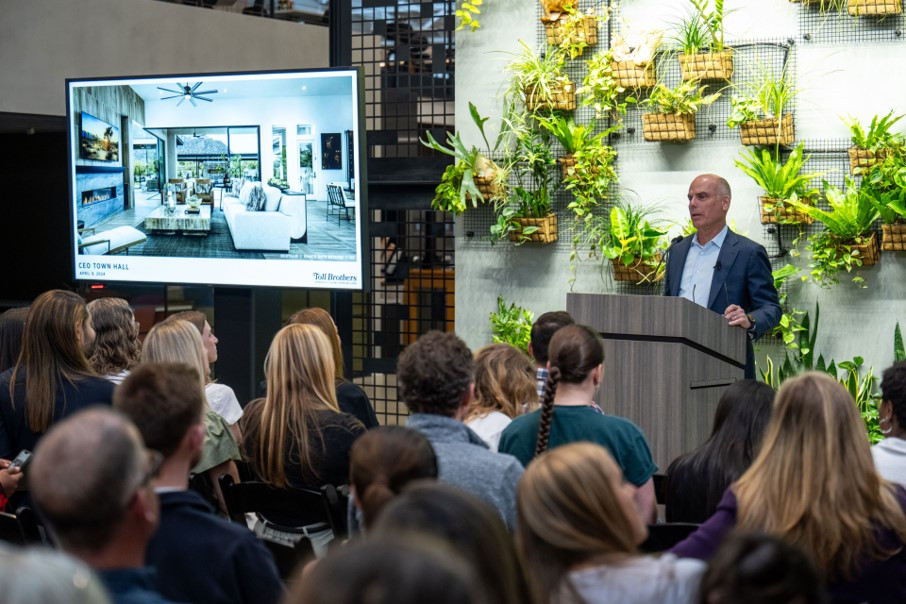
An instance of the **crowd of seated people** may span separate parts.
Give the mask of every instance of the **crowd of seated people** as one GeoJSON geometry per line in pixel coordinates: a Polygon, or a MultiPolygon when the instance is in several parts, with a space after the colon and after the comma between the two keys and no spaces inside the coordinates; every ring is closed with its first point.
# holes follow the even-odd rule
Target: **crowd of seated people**
{"type": "Polygon", "coordinates": [[[594,401],[607,375],[601,336],[560,312],[543,314],[533,332],[533,350],[543,350],[544,365],[504,343],[484,347],[475,354],[453,333],[429,332],[405,348],[397,361],[398,397],[410,411],[406,426],[381,426],[364,390],[344,378],[338,330],[328,312],[315,308],[298,312],[274,335],[265,364],[264,396],[244,404],[228,386],[211,380],[218,342],[204,313],[179,313],[153,325],[142,344],[129,303],[113,297],[86,303],[74,293],[54,289],[36,298],[29,308],[0,315],[0,352],[7,366],[0,375],[0,505],[15,515],[32,506],[41,524],[35,540],[60,551],[0,544],[0,600],[12,602],[154,602],[373,603],[409,602],[530,604],[588,602],[747,603],[906,602],[906,363],[897,363],[882,373],[879,422],[884,439],[871,448],[859,410],[845,388],[825,373],[805,373],[786,380],[777,392],[755,381],[740,381],[725,390],[714,419],[711,438],[676,460],[666,469],[665,510],[655,508],[652,456],[643,431],[629,420],[606,414],[594,401]],[[262,482],[274,498],[299,490],[322,495],[326,511],[339,490],[341,513],[313,524],[292,512],[236,515],[228,487],[262,482]],[[659,553],[647,549],[664,518],[697,529],[659,553]],[[275,543],[297,553],[296,570],[288,573],[276,556],[275,543]],[[25,467],[10,463],[24,448],[34,453],[25,467]]]}

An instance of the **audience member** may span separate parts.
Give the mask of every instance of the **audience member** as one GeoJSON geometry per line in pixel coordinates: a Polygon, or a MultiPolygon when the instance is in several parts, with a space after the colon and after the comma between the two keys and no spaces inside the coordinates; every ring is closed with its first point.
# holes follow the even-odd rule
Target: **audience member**
{"type": "Polygon", "coordinates": [[[11,460],[0,459],[0,511],[5,510],[8,501],[15,492],[21,479],[24,475],[21,468],[10,468],[11,460]]]}
{"type": "MultiPolygon", "coordinates": [[[[223,513],[227,512],[218,481],[220,475],[229,474],[239,483],[238,469],[235,462],[241,460],[238,444],[235,440],[225,419],[210,409],[206,402],[204,418],[205,435],[202,453],[190,474],[199,478],[193,484],[205,498],[223,513]]],[[[199,376],[199,389],[204,390],[206,373],[208,366],[201,337],[196,329],[187,321],[169,320],[151,327],[145,339],[142,355],[142,364],[167,363],[185,364],[196,370],[199,376]]]]}
{"type": "Polygon", "coordinates": [[[497,451],[501,434],[506,426],[517,416],[536,407],[537,394],[535,384],[535,371],[528,357],[519,350],[507,344],[500,343],[487,346],[479,350],[475,356],[475,393],[464,419],[465,424],[474,431],[487,443],[491,450],[497,451]]]}
{"type": "Polygon", "coordinates": [[[636,487],[624,480],[619,468],[604,448],[593,443],[572,443],[543,453],[529,465],[519,486],[517,543],[524,560],[527,576],[538,602],[561,602],[682,603],[694,601],[705,566],[700,561],[679,559],[668,554],[659,557],[639,555],[637,547],[648,537],[645,520],[639,515],[635,500],[636,487]]]}
{"type": "Polygon", "coordinates": [[[553,335],[561,328],[575,323],[574,319],[565,311],[552,311],[543,314],[535,321],[531,328],[528,352],[534,359],[536,370],[536,390],[539,401],[543,394],[548,375],[547,363],[549,359],[548,354],[548,346],[553,335]]]}
{"type": "Polygon", "coordinates": [[[137,429],[119,413],[109,408],[97,407],[80,412],[54,426],[38,445],[30,469],[32,495],[52,535],[64,550],[85,562],[98,573],[116,604],[171,602],[156,592],[153,570],[144,567],[146,547],[157,526],[159,515],[158,499],[150,484],[162,460],[161,454],[146,450],[137,429]]]}
{"type": "Polygon", "coordinates": [[[289,324],[308,324],[316,326],[327,336],[331,346],[335,368],[336,395],[340,411],[352,415],[361,421],[365,427],[370,429],[379,425],[374,409],[366,394],[359,386],[348,380],[344,379],[344,364],[340,338],[338,330],[330,314],[318,307],[301,310],[292,315],[289,320],[289,324]]]}
{"type": "Polygon", "coordinates": [[[625,418],[604,414],[593,399],[603,378],[604,351],[599,336],[590,328],[580,325],[569,325],[558,330],[551,339],[549,347],[549,372],[540,410],[517,418],[503,431],[499,450],[515,456],[525,465],[545,450],[575,441],[590,441],[604,446],[616,461],[627,480],[638,488],[637,494],[639,509],[646,521],[652,519],[655,509],[655,500],[652,476],[656,470],[648,445],[640,428],[625,418]]]}
{"type": "Polygon", "coordinates": [[[679,457],[671,463],[666,473],[666,521],[671,522],[683,522],[702,523],[713,514],[726,489],[748,468],[757,452],[760,441],[771,412],[775,391],[766,384],[752,380],[743,380],[734,383],[727,389],[719,401],[715,415],[712,433],[708,440],[694,451],[679,457]]]}
{"type": "Polygon", "coordinates": [[[22,352],[15,366],[0,375],[0,458],[11,459],[22,449],[33,450],[39,439],[54,423],[75,412],[93,404],[111,404],[114,384],[97,376],[91,369],[86,356],[93,346],[94,334],[84,300],[75,293],[61,290],[51,290],[38,296],[30,308],[24,334],[22,352]]]}
{"type": "Polygon", "coordinates": [[[140,359],[141,345],[139,338],[139,325],[135,320],[133,312],[126,300],[114,297],[95,299],[87,304],[92,326],[96,334],[93,352],[88,361],[96,373],[116,384],[120,383],[138,363],[140,359]]]}
{"type": "Polygon", "coordinates": [[[5,604],[109,604],[109,599],[106,591],[95,574],[83,563],[61,552],[43,548],[17,548],[0,543],[0,593],[5,604]]]}
{"type": "Polygon", "coordinates": [[[425,539],[391,537],[380,540],[365,540],[336,549],[312,568],[300,573],[285,604],[389,604],[412,603],[451,604],[473,604],[489,602],[471,567],[445,544],[425,539]]]}
{"type": "Polygon", "coordinates": [[[16,363],[21,352],[26,320],[28,315],[28,307],[10,308],[0,315],[0,374],[12,368],[16,363]]]}
{"type": "Polygon", "coordinates": [[[208,366],[205,375],[205,392],[208,403],[211,409],[226,420],[230,427],[232,433],[237,442],[241,442],[241,433],[238,423],[243,414],[243,410],[232,388],[226,385],[215,382],[211,379],[210,366],[216,362],[218,358],[217,343],[220,341],[216,337],[206,317],[201,311],[181,311],[170,316],[166,320],[186,320],[200,332],[208,366]]]}
{"type": "Polygon", "coordinates": [[[487,503],[456,487],[437,483],[414,484],[386,506],[373,529],[376,537],[412,534],[416,538],[435,537],[447,543],[465,560],[470,563],[488,596],[488,602],[496,604],[522,604],[532,601],[512,540],[498,514],[487,503]]]}
{"type": "Polygon", "coordinates": [[[156,569],[161,594],[176,601],[202,604],[225,603],[279,602],[284,592],[272,555],[250,530],[217,517],[211,507],[195,492],[188,490],[189,471],[201,456],[205,431],[203,421],[205,402],[203,393],[198,387],[200,377],[196,369],[183,364],[162,363],[145,365],[135,370],[117,390],[114,396],[114,406],[133,421],[144,439],[145,445],[163,454],[163,462],[158,476],[152,483],[160,501],[160,524],[147,549],[147,563],[156,569]]]}
{"type": "MultiPolygon", "coordinates": [[[[317,327],[311,325],[291,324],[280,330],[273,339],[265,363],[265,371],[269,386],[266,397],[250,403],[243,419],[243,448],[255,474],[262,480],[276,487],[318,487],[325,484],[346,485],[349,474],[349,452],[353,443],[365,430],[361,423],[352,416],[339,411],[334,387],[334,365],[329,340],[317,327]]],[[[298,527],[294,535],[279,528],[294,525],[293,518],[269,518],[257,526],[256,531],[269,538],[297,541],[306,535],[310,540],[317,556],[321,557],[334,534],[325,523],[298,527]]]]}
{"type": "Polygon", "coordinates": [[[825,373],[810,372],[785,381],[779,391],[759,452],[747,471],[727,490],[715,513],[700,529],[672,549],[673,553],[709,560],[727,533],[734,527],[773,534],[811,555],[828,583],[831,599],[850,602],[873,601],[906,601],[906,491],[880,478],[873,465],[864,425],[852,398],[840,384],[825,373]]]}
{"type": "Polygon", "coordinates": [[[522,465],[515,458],[488,450],[487,444],[461,421],[473,395],[474,364],[471,353],[463,341],[454,333],[428,332],[405,349],[398,359],[397,376],[399,395],[410,411],[407,426],[424,434],[432,445],[437,456],[440,480],[460,487],[478,496],[496,508],[510,529],[515,528],[515,501],[516,485],[523,471],[522,465]]]}
{"type": "Polygon", "coordinates": [[[702,578],[699,604],[762,604],[767,603],[824,604],[827,600],[824,586],[813,563],[804,552],[776,537],[755,533],[730,534],[716,552],[702,578]]]}
{"type": "Polygon", "coordinates": [[[411,482],[424,479],[436,479],[438,472],[436,455],[431,445],[424,436],[414,430],[400,426],[385,426],[370,430],[357,439],[350,450],[350,475],[349,482],[352,487],[352,498],[356,508],[361,511],[363,526],[367,529],[372,527],[380,511],[411,482]]]}
{"type": "Polygon", "coordinates": [[[879,411],[879,427],[885,438],[872,447],[872,453],[878,473],[887,480],[906,487],[906,360],[895,364],[883,372],[881,386],[882,400],[879,411]]]}

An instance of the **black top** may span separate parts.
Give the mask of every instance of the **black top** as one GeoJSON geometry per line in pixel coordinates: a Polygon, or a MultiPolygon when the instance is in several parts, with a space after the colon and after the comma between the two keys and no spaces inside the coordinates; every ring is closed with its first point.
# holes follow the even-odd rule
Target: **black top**
{"type": "Polygon", "coordinates": [[[336,393],[339,408],[342,412],[353,416],[357,419],[368,429],[380,426],[375,411],[366,394],[358,385],[346,380],[337,382],[336,393]]]}
{"type": "MultiPolygon", "coordinates": [[[[27,424],[25,413],[25,380],[26,370],[23,366],[18,372],[15,387],[15,405],[10,398],[10,381],[12,374],[12,368],[0,374],[0,458],[11,459],[22,449],[33,450],[43,434],[31,431],[27,424]]],[[[111,405],[115,383],[99,377],[87,377],[73,384],[64,378],[57,382],[55,402],[50,425],[82,409],[96,404],[111,405]]]]}
{"type": "MultiPolygon", "coordinates": [[[[328,410],[321,410],[314,413],[314,426],[310,427],[311,442],[309,448],[312,464],[317,476],[303,471],[299,455],[299,444],[289,434],[283,447],[286,478],[291,487],[318,487],[325,484],[341,485],[348,483],[349,465],[349,451],[355,439],[365,432],[364,425],[353,416],[328,410]]],[[[261,467],[256,458],[254,445],[260,438],[260,417],[264,401],[260,399],[247,406],[241,424],[243,435],[243,449],[253,468],[261,467]]]]}
{"type": "Polygon", "coordinates": [[[217,517],[210,506],[197,494],[191,491],[172,491],[159,493],[161,513],[159,527],[146,549],[146,564],[156,568],[159,591],[166,597],[179,602],[210,603],[256,603],[269,604],[281,601],[284,591],[273,557],[264,545],[247,529],[217,517]]]}

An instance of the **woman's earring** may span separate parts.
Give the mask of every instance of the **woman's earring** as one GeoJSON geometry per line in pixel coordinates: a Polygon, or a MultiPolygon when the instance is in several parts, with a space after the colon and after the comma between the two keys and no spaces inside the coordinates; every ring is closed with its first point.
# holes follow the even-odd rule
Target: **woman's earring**
{"type": "Polygon", "coordinates": [[[891,422],[891,417],[887,416],[879,419],[879,429],[881,433],[887,435],[891,433],[893,429],[891,422]],[[886,423],[886,429],[884,428],[886,423]]]}

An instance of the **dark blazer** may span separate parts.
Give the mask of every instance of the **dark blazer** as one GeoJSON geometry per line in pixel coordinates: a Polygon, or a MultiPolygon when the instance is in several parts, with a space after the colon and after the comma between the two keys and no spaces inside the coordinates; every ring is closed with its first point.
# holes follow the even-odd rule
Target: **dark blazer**
{"type": "MultiPolygon", "coordinates": [[[[707,308],[721,315],[730,304],[737,304],[755,319],[755,330],[747,345],[746,378],[755,378],[752,340],[771,330],[779,321],[782,314],[766,250],[763,246],[728,230],[727,234],[718,256],[719,269],[714,270],[707,308]]],[[[675,244],[668,255],[665,281],[665,295],[678,296],[683,269],[694,237],[690,235],[675,244]]]]}

